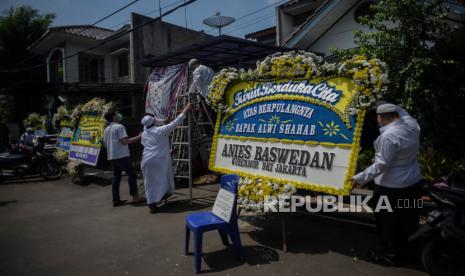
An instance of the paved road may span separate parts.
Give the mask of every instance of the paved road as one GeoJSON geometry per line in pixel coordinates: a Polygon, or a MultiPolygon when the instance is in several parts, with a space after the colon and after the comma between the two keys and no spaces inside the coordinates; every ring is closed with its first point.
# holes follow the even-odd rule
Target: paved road
{"type": "MultiPolygon", "coordinates": [[[[68,177],[58,181],[48,182],[32,179],[26,182],[12,181],[0,184],[0,275],[191,275],[194,269],[193,256],[182,256],[185,214],[193,211],[210,208],[215,196],[215,186],[204,186],[202,190],[196,190],[194,194],[197,198],[193,207],[189,208],[184,196],[176,196],[159,214],[150,215],[146,206],[134,206],[128,205],[116,208],[111,207],[110,187],[108,181],[93,181],[87,186],[73,185],[68,177]]],[[[216,233],[207,233],[204,238],[203,270],[208,275],[409,275],[426,275],[416,267],[404,268],[383,267],[363,260],[366,252],[377,242],[373,229],[354,225],[296,215],[288,218],[288,236],[289,252],[284,253],[281,249],[280,226],[276,217],[258,217],[246,215],[240,222],[241,238],[245,248],[246,259],[244,263],[236,259],[233,248],[224,248],[216,233]]],[[[128,192],[127,185],[122,185],[121,194],[127,198],[128,192]]]]}

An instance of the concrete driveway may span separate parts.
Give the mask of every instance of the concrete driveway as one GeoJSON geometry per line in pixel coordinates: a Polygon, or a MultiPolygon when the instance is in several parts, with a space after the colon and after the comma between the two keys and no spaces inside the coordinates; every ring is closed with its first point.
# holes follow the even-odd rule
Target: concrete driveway
{"type": "MultiPolygon", "coordinates": [[[[184,230],[184,218],[190,212],[209,209],[214,201],[217,185],[204,186],[194,190],[195,202],[190,208],[184,195],[176,195],[158,214],[150,214],[147,207],[127,205],[116,208],[111,207],[111,187],[108,180],[92,179],[87,186],[72,184],[70,178],[47,182],[36,177],[26,181],[10,180],[0,185],[0,275],[190,275],[194,273],[194,259],[192,255],[183,256],[184,230]]],[[[246,261],[239,261],[232,249],[223,246],[216,232],[206,233],[204,239],[203,273],[210,275],[413,275],[425,275],[418,266],[397,268],[380,266],[364,260],[367,251],[376,244],[376,234],[372,228],[301,215],[288,216],[288,252],[282,252],[279,218],[272,216],[265,217],[245,214],[240,221],[241,238],[245,249],[246,261]]],[[[124,181],[121,187],[122,198],[128,198],[128,187],[124,181]]],[[[187,194],[186,189],[178,189],[179,193],[187,194]]]]}

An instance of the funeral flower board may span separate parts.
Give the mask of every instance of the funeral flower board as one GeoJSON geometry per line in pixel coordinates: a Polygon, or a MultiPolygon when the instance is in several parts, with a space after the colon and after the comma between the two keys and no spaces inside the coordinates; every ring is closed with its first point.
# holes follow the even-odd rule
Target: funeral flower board
{"type": "Polygon", "coordinates": [[[69,159],[79,161],[85,164],[94,166],[97,164],[98,158],[103,141],[104,129],[105,121],[102,115],[98,114],[89,113],[80,117],[77,129],[75,129],[71,143],[69,155],[69,159]]]}
{"type": "Polygon", "coordinates": [[[327,79],[301,80],[283,79],[272,81],[263,80],[238,82],[226,91],[226,105],[230,108],[229,112],[218,115],[210,163],[212,170],[228,173],[235,173],[246,176],[259,177],[282,183],[290,183],[299,188],[321,191],[336,194],[347,194],[351,188],[350,179],[354,172],[360,136],[360,131],[364,111],[351,115],[346,112],[356,93],[354,85],[349,78],[335,77],[327,79]]]}
{"type": "Polygon", "coordinates": [[[73,134],[72,124],[70,120],[61,120],[60,123],[60,129],[57,137],[57,141],[56,148],[68,152],[70,149],[70,144],[73,134]]]}
{"type": "Polygon", "coordinates": [[[296,188],[300,188],[333,194],[347,194],[352,189],[350,180],[355,170],[363,118],[366,109],[374,107],[376,103],[387,91],[388,75],[385,63],[378,59],[357,55],[337,63],[327,63],[321,57],[309,52],[301,51],[292,51],[284,53],[275,53],[258,62],[255,69],[247,69],[225,68],[216,74],[210,86],[207,102],[218,114],[209,165],[211,170],[226,173],[234,173],[240,175],[238,190],[238,204],[249,210],[258,212],[263,211],[264,201],[267,196],[290,196],[296,192],[296,188]]]}

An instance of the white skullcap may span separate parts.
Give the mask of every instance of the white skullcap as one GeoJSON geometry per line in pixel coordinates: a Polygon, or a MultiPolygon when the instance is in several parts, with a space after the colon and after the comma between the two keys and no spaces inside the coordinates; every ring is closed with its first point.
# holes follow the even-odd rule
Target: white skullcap
{"type": "Polygon", "coordinates": [[[398,111],[397,106],[393,104],[389,103],[384,104],[380,105],[377,108],[377,114],[389,113],[396,112],[398,111]]]}
{"type": "Polygon", "coordinates": [[[152,116],[147,115],[143,117],[141,121],[141,124],[145,126],[146,127],[148,127],[152,125],[154,121],[154,117],[152,116]]]}
{"type": "Polygon", "coordinates": [[[192,68],[194,64],[198,64],[200,62],[196,59],[191,59],[190,61],[189,59],[188,66],[190,68],[192,68]]]}

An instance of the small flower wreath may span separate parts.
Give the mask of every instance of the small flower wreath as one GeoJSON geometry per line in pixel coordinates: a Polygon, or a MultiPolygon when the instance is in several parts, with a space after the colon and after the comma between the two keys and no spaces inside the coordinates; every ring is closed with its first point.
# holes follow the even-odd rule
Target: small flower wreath
{"type": "Polygon", "coordinates": [[[80,104],[76,106],[73,110],[71,114],[72,124],[74,126],[76,126],[79,121],[79,120],[84,114],[95,113],[93,114],[103,115],[111,109],[113,108],[113,103],[111,102],[107,102],[103,99],[99,98],[93,98],[93,99],[84,104],[85,105],[80,104]]]}
{"type": "MultiPolygon", "coordinates": [[[[71,124],[76,128],[78,124],[81,117],[86,114],[94,114],[103,115],[114,107],[112,102],[107,102],[103,99],[99,98],[94,98],[84,104],[80,104],[75,107],[71,113],[70,118],[71,116],[71,124]]],[[[84,165],[80,161],[74,160],[68,160],[66,165],[66,169],[71,176],[75,176],[80,172],[79,168],[84,165]]]]}
{"type": "Polygon", "coordinates": [[[46,117],[45,115],[41,115],[37,113],[34,112],[29,114],[28,115],[23,121],[23,125],[26,127],[30,127],[36,130],[37,129],[45,129],[46,121],[46,117]]]}
{"type": "Polygon", "coordinates": [[[67,120],[71,121],[71,115],[66,106],[62,105],[63,106],[58,107],[57,112],[53,115],[52,122],[54,127],[58,128],[59,122],[64,121],[62,120],[67,120]]]}

